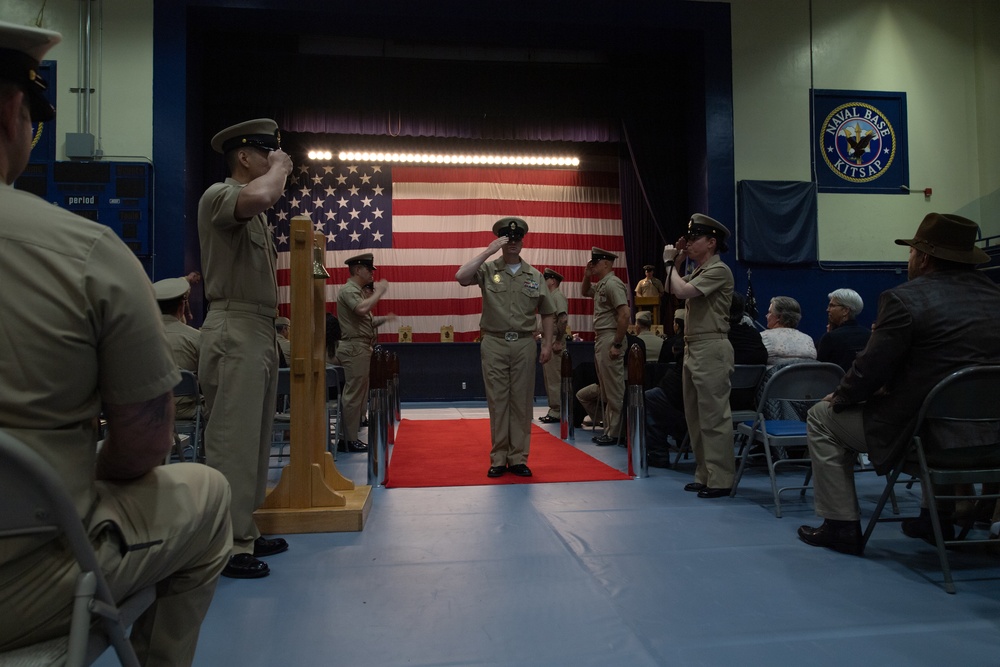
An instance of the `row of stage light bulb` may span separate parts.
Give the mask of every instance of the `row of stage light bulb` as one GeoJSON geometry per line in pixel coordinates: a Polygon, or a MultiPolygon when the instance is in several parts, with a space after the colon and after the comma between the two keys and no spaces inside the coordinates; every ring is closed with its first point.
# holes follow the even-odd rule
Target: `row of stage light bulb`
{"type": "MultiPolygon", "coordinates": [[[[368,152],[345,151],[338,153],[338,158],[342,161],[411,162],[442,164],[477,164],[578,167],[581,162],[578,157],[520,156],[469,155],[457,155],[402,153],[368,152]]],[[[308,158],[312,160],[332,160],[333,154],[329,151],[308,151],[308,158]]]]}

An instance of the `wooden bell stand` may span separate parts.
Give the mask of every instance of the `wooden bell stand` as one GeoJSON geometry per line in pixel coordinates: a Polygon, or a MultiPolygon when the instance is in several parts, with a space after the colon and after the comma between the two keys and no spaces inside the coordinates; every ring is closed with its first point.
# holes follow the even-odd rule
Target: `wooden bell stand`
{"type": "Polygon", "coordinates": [[[296,216],[291,222],[291,308],[292,358],[290,362],[290,461],[283,469],[278,483],[268,494],[261,508],[253,514],[261,533],[275,534],[362,531],[371,507],[371,485],[358,486],[340,474],[327,448],[328,430],[326,406],[327,394],[325,351],[325,278],[322,259],[325,238],[321,233],[313,234],[311,219],[305,216],[296,216]]]}

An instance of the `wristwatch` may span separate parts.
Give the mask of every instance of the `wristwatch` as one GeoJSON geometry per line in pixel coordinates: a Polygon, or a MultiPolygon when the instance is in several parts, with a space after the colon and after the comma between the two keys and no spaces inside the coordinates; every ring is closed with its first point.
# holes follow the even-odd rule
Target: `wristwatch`
{"type": "Polygon", "coordinates": [[[613,348],[617,349],[621,349],[623,344],[621,343],[623,342],[614,342],[612,345],[613,348]]]}

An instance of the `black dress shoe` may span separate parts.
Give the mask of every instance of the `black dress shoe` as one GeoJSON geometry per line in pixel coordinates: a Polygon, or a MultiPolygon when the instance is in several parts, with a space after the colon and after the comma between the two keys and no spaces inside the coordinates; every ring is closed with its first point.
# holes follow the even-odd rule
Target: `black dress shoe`
{"type": "Polygon", "coordinates": [[[245,579],[260,578],[269,575],[269,566],[252,555],[247,553],[240,553],[231,557],[221,574],[226,577],[245,579]]]}
{"type": "Polygon", "coordinates": [[[284,552],[288,549],[288,544],[286,540],[282,538],[266,538],[262,536],[254,540],[253,556],[259,558],[273,555],[284,552]]]}
{"type": "MultiPolygon", "coordinates": [[[[901,523],[902,532],[907,536],[913,538],[921,539],[932,545],[936,545],[930,514],[928,508],[921,508],[919,517],[903,519],[901,523]]],[[[946,541],[955,539],[955,528],[950,519],[941,516],[939,511],[939,516],[943,539],[946,541]]]]}
{"type": "Polygon", "coordinates": [[[862,555],[863,551],[862,535],[859,521],[838,521],[826,519],[820,527],[800,526],[798,530],[798,537],[804,542],[813,546],[826,547],[838,552],[853,555],[862,555]]]}
{"type": "Polygon", "coordinates": [[[706,486],[706,487],[698,491],[697,496],[700,498],[717,498],[729,496],[731,492],[731,488],[715,488],[706,486]]]}
{"type": "Polygon", "coordinates": [[[605,446],[614,445],[618,443],[618,438],[614,436],[603,435],[598,437],[592,438],[594,443],[599,446],[605,446]]]}
{"type": "Polygon", "coordinates": [[[683,490],[690,492],[700,492],[708,487],[700,482],[693,482],[685,485],[683,490]]]}
{"type": "Polygon", "coordinates": [[[553,417],[549,415],[545,415],[539,418],[540,422],[548,424],[553,423],[557,423],[561,420],[557,417],[553,417]]]}
{"type": "Polygon", "coordinates": [[[508,471],[512,474],[521,477],[531,477],[532,473],[526,464],[516,464],[508,467],[508,471]]]}
{"type": "Polygon", "coordinates": [[[487,476],[492,478],[501,477],[507,470],[506,466],[491,466],[487,472],[487,476]]]}
{"type": "Polygon", "coordinates": [[[344,453],[351,453],[368,452],[368,445],[358,440],[348,441],[341,439],[338,443],[337,451],[344,453]]]}

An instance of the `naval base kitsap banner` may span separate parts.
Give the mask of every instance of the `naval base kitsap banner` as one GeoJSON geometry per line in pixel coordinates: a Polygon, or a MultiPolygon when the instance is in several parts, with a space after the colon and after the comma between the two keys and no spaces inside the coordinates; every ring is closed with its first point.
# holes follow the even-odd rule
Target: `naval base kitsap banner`
{"type": "Polygon", "coordinates": [[[819,192],[837,192],[891,194],[907,194],[909,184],[905,93],[837,90],[812,90],[812,141],[815,178],[819,192]]]}

